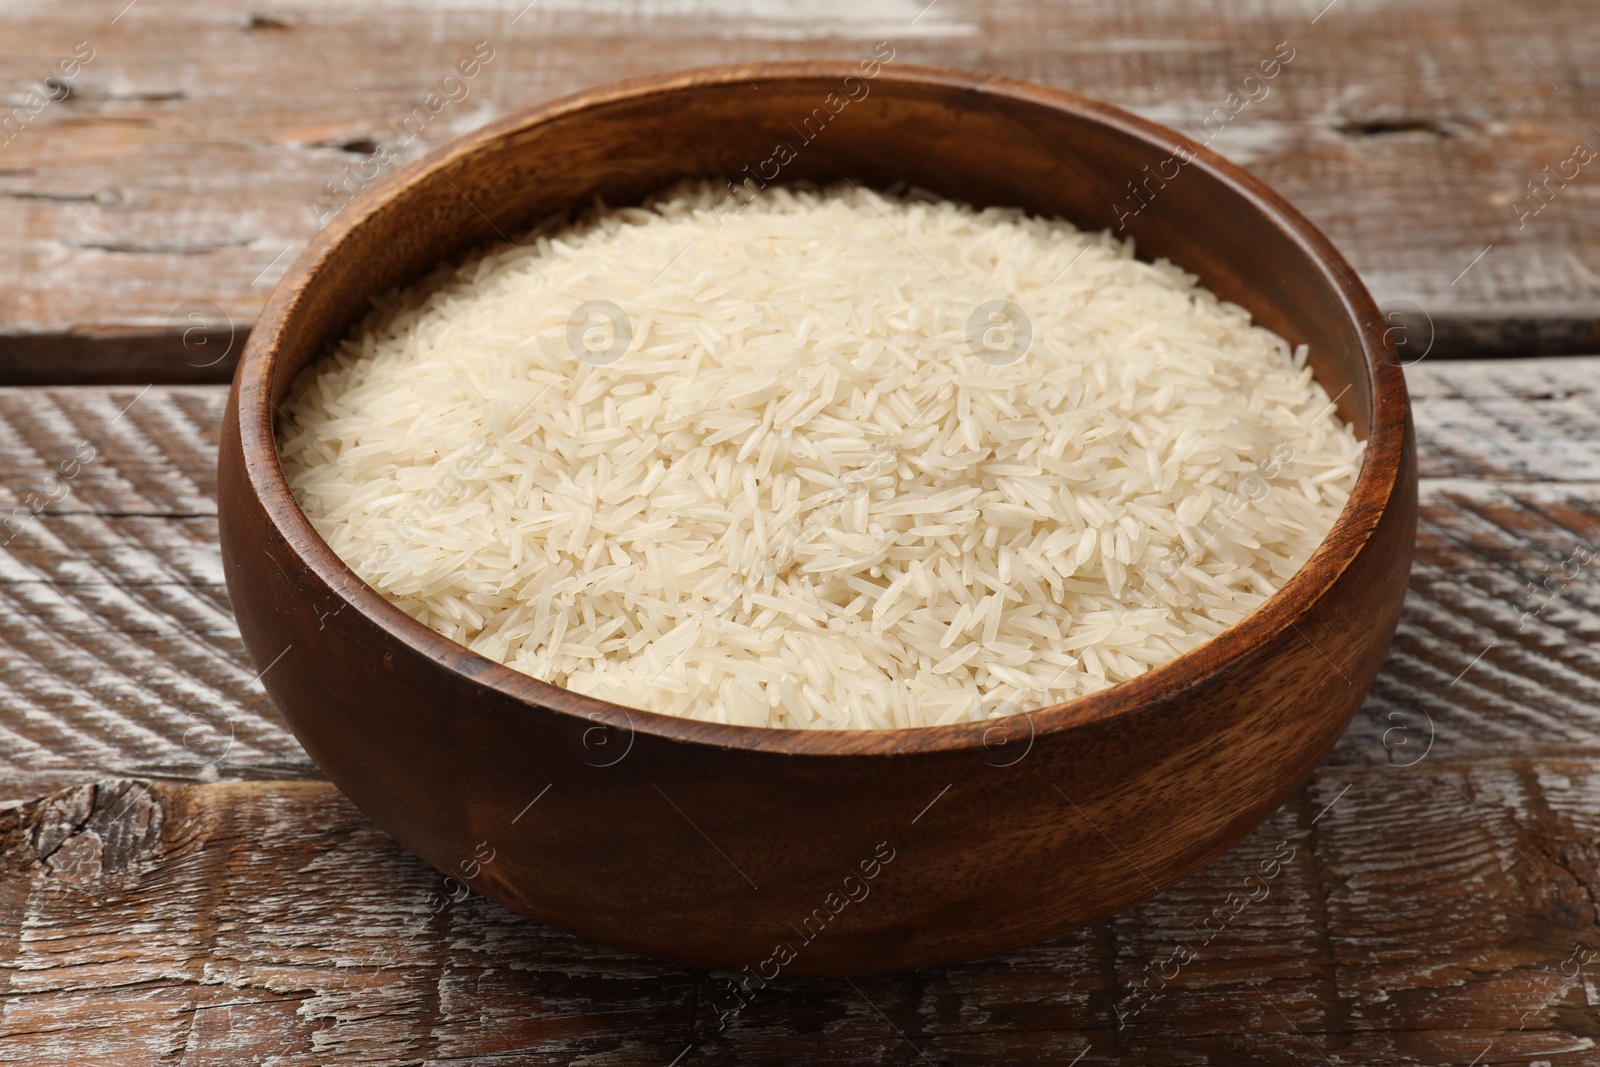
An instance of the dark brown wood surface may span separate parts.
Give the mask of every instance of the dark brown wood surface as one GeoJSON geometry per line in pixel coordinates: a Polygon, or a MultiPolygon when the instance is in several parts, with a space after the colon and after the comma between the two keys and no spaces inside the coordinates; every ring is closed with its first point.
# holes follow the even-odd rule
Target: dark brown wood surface
{"type": "Polygon", "coordinates": [[[172,0],[70,2],[0,8],[0,125],[83,40],[95,50],[60,97],[0,135],[0,382],[133,382],[129,388],[0,389],[0,515],[47,495],[45,512],[0,532],[0,1064],[41,1064],[1065,1064],[1599,1064],[1600,851],[1600,594],[1584,555],[1600,522],[1600,359],[1525,360],[1542,352],[1594,352],[1600,300],[1600,160],[1554,181],[1579,144],[1600,146],[1599,24],[1586,2],[1266,0],[1245,5],[955,0],[774,0],[511,0],[434,7],[363,0],[204,6],[172,0]],[[864,54],[891,40],[899,60],[979,68],[1078,89],[1191,132],[1281,40],[1297,51],[1269,94],[1226,122],[1211,145],[1281,190],[1331,235],[1387,307],[1403,312],[1414,401],[1423,477],[1417,564],[1396,642],[1367,702],[1314,780],[1243,845],[1170,891],[1059,941],[958,967],[864,980],[794,979],[718,1025],[718,979],[600,949],[466,897],[377,831],[324,782],[265,697],[232,623],[217,555],[213,467],[223,391],[145,383],[220,378],[270,289],[317,224],[311,203],[383,140],[403,159],[521,106],[619,77],[722,62],[864,54]],[[395,127],[479,40],[497,48],[482,76],[403,145],[395,127]],[[1252,870],[1293,850],[1277,878],[1202,945],[1252,870]],[[1439,364],[1466,351],[1505,361],[1439,364]]]}
{"type": "Polygon", "coordinates": [[[210,387],[0,389],[0,453],[7,504],[28,491],[59,492],[49,473],[86,441],[98,455],[0,554],[4,688],[0,692],[0,781],[12,799],[0,827],[0,1063],[671,1063],[1014,1063],[1349,1064],[1593,1064],[1600,1035],[1595,891],[1600,882],[1600,661],[1591,647],[1600,605],[1589,566],[1568,581],[1560,568],[1600,521],[1600,358],[1419,364],[1409,370],[1424,475],[1417,563],[1398,637],[1373,693],[1325,767],[1247,843],[1178,886],[1106,922],[1005,958],[855,982],[795,978],[718,1026],[718,980],[596,947],[467,898],[368,824],[307,763],[262,694],[232,626],[216,560],[212,459],[224,391],[210,387]],[[1248,874],[1293,849],[1264,897],[1232,912],[1248,874]]]}
{"type": "Polygon", "coordinates": [[[1593,962],[1568,976],[1600,937],[1591,925],[1600,775],[1588,760],[1434,762],[1408,767],[1329,767],[1245,844],[1176,889],[1071,936],[1002,958],[888,977],[786,980],[734,1012],[717,978],[633,958],[559,935],[475,897],[452,903],[444,881],[374,830],[332,787],[317,783],[174,785],[119,778],[0,812],[0,894],[24,921],[2,943],[9,981],[0,1028],[0,1062],[24,1064],[672,1064],[1021,1064],[1424,1064],[1595,1063],[1593,962]],[[1266,863],[1276,877],[1250,882],[1266,863]]]}
{"type": "Polygon", "coordinates": [[[512,110],[611,80],[686,67],[821,56],[859,59],[887,40],[898,61],[976,68],[1081,91],[1193,133],[1285,194],[1336,241],[1384,305],[1431,314],[1440,352],[1592,351],[1600,337],[1600,160],[1579,163],[1578,145],[1600,146],[1600,86],[1591,75],[1600,29],[1587,0],[1364,3],[1358,0],[1264,0],[1246,5],[954,0],[768,0],[494,0],[443,7],[358,1],[202,5],[176,0],[74,0],[0,8],[0,100],[25,112],[0,139],[0,381],[223,380],[270,288],[320,221],[315,204],[382,146],[401,161],[512,110]],[[494,56],[437,111],[410,118],[480,41],[494,56]],[[1283,43],[1294,57],[1264,89],[1242,80],[1283,43]],[[92,56],[52,91],[38,85],[82,44],[92,56]]]}

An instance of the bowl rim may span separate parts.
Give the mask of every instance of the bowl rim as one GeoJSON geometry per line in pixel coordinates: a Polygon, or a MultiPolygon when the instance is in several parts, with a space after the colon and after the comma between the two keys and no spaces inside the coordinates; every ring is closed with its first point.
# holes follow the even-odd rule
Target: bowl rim
{"type": "Polygon", "coordinates": [[[1164,150],[1183,147],[1194,154],[1191,163],[1250,204],[1310,259],[1356,329],[1366,361],[1370,416],[1363,462],[1349,499],[1312,555],[1280,589],[1242,619],[1177,657],[1134,678],[1056,704],[991,720],[887,729],[800,729],[721,724],[632,708],[573,692],[488,659],[417,621],[360,578],[316,532],[294,498],[281,467],[276,441],[272,383],[284,334],[320,269],[352,232],[384,211],[399,193],[521,131],[597,106],[757,81],[837,80],[860,72],[855,60],[804,60],[700,68],[639,77],[576,92],[513,113],[440,146],[382,180],[368,184],[313,236],[271,293],[246,344],[235,375],[233,398],[246,480],[268,522],[307,568],[340,598],[398,642],[462,678],[522,704],[597,726],[660,740],[796,756],[901,756],[990,748],[1010,740],[1028,740],[1091,723],[1103,724],[1231,672],[1242,654],[1286,632],[1319,601],[1371,538],[1398,486],[1407,430],[1405,387],[1396,351],[1369,291],[1334,245],[1289,203],[1232,163],[1184,135],[1091,97],[1018,79],[945,67],[884,63],[873,90],[958,89],[1065,112],[1164,150]]]}

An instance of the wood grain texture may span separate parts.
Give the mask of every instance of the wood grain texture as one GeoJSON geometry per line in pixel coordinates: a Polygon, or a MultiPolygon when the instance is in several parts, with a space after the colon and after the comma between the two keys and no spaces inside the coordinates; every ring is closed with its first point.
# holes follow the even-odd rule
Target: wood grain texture
{"type": "Polygon", "coordinates": [[[1333,237],[1383,304],[1427,313],[1435,352],[1516,354],[1594,350],[1600,308],[1600,163],[1571,163],[1577,144],[1599,145],[1600,89],[1587,74],[1600,32],[1585,3],[1440,5],[1424,0],[1381,5],[1273,0],[1223,7],[1150,0],[1053,5],[1031,0],[797,4],[788,0],[620,0],[598,5],[569,0],[480,0],[443,10],[351,0],[315,5],[201,6],[174,0],[75,0],[0,10],[0,79],[6,111],[25,108],[0,147],[0,381],[223,381],[268,291],[319,222],[312,204],[382,147],[402,161],[505,113],[583,87],[668,69],[773,59],[867,56],[877,40],[891,41],[898,61],[970,67],[1083,91],[1202,137],[1284,194],[1333,237]],[[405,120],[481,40],[495,52],[461,97],[406,129],[405,120]],[[1284,41],[1295,55],[1261,95],[1228,114],[1228,95],[1284,41]],[[84,40],[93,51],[61,100],[42,105],[26,95],[84,40]]]}
{"type": "Polygon", "coordinates": [[[318,775],[262,691],[233,621],[219,564],[215,510],[215,445],[225,392],[218,387],[159,387],[151,389],[8,390],[0,401],[0,613],[0,780],[7,797],[23,797],[92,779],[110,767],[121,773],[203,780],[217,776],[294,778],[318,775]]]}
{"type": "Polygon", "coordinates": [[[476,896],[450,900],[456,889],[380,834],[325,783],[226,783],[187,786],[122,779],[83,786],[1,811],[0,1062],[35,1065],[410,1064],[922,1063],[927,1064],[1443,1064],[1492,1063],[1593,1064],[1599,1029],[1595,980],[1600,768],[1592,759],[1438,764],[1327,768],[1242,846],[1171,890],[1068,937],[1002,958],[899,975],[853,979],[782,979],[738,1007],[720,974],[688,971],[606,950],[521,919],[476,896]]]}

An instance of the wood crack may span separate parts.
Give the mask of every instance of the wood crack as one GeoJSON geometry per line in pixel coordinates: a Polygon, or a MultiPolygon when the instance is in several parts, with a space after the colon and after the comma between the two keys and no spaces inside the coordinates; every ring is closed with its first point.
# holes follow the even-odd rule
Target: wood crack
{"type": "Polygon", "coordinates": [[[1347,137],[1358,138],[1382,138],[1400,135],[1419,134],[1440,140],[1457,136],[1450,125],[1435,119],[1415,117],[1409,118],[1357,120],[1347,120],[1334,126],[1335,131],[1347,137]]]}
{"type": "Polygon", "coordinates": [[[247,247],[255,243],[259,238],[250,238],[204,242],[130,242],[90,241],[71,239],[61,242],[70,248],[133,255],[156,255],[189,256],[203,255],[222,250],[247,247]]]}

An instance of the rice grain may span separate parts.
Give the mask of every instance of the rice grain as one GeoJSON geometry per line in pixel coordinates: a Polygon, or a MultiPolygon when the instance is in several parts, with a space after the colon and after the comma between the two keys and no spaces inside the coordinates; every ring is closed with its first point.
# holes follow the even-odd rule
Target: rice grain
{"type": "Polygon", "coordinates": [[[824,729],[908,727],[974,720],[1047,705],[1123,681],[1190,650],[1249,613],[1305,563],[1349,497],[1363,449],[1306,366],[1306,357],[1169,263],[1136,260],[1131,243],[1020,212],[856,189],[746,191],[736,213],[709,183],[690,183],[636,209],[598,212],[560,233],[538,233],[385,296],[335,352],[303,373],[286,404],[279,451],[292,489],[317,531],[364,579],[422,623],[488,657],[565,688],[639,708],[725,723],[824,729]]]}

